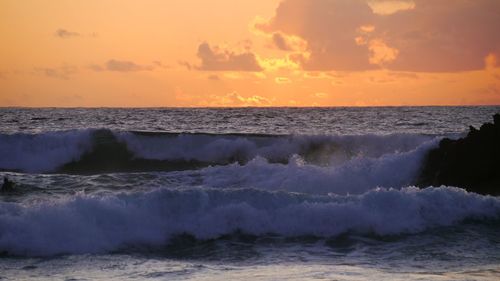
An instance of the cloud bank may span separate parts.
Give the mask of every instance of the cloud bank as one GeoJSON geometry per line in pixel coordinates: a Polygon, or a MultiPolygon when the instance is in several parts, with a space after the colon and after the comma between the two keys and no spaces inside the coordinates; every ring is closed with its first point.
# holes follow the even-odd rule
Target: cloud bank
{"type": "Polygon", "coordinates": [[[290,49],[285,43],[283,35],[300,37],[307,42],[306,52],[292,56],[305,70],[325,70],[358,71],[376,69],[381,67],[397,71],[448,72],[484,69],[484,59],[491,54],[500,54],[500,33],[497,29],[500,24],[500,1],[495,0],[356,0],[285,0],[280,3],[273,17],[268,21],[255,24],[255,29],[271,35],[275,45],[282,50],[290,49]]]}

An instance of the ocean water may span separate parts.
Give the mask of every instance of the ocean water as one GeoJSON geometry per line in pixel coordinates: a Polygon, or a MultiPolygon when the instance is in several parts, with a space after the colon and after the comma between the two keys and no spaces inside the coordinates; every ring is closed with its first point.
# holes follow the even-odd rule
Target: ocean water
{"type": "Polygon", "coordinates": [[[478,127],[500,111],[500,107],[389,107],[385,108],[323,108],[153,109],[42,109],[0,108],[0,177],[6,176],[16,183],[16,191],[0,193],[0,280],[499,280],[500,274],[500,198],[475,194],[450,186],[417,189],[414,184],[425,155],[444,137],[457,138],[467,134],[469,124],[478,127]]]}

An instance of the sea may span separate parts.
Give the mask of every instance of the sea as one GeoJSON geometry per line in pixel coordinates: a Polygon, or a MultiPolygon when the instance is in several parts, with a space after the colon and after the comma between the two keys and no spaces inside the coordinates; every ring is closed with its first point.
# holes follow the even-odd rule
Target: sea
{"type": "Polygon", "coordinates": [[[500,197],[480,195],[452,186],[417,188],[415,184],[426,153],[437,146],[442,138],[459,138],[466,135],[470,127],[493,121],[493,114],[500,112],[500,106],[484,107],[363,107],[311,108],[0,108],[0,179],[6,177],[15,183],[14,190],[0,193],[0,280],[382,280],[500,280],[500,197]]]}

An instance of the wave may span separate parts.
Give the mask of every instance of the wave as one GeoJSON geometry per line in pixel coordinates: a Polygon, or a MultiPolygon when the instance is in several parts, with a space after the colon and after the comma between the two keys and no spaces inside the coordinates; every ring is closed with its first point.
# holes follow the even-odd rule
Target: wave
{"type": "Polygon", "coordinates": [[[267,159],[258,157],[243,165],[236,163],[230,165],[209,167],[199,171],[204,186],[219,188],[254,188],[266,190],[282,190],[313,194],[360,194],[377,187],[400,187],[412,185],[421,168],[421,164],[428,150],[436,144],[430,141],[410,151],[383,155],[377,158],[359,156],[336,166],[320,166],[308,164],[299,156],[292,156],[288,164],[270,163],[267,159]]]}
{"type": "Polygon", "coordinates": [[[284,192],[273,192],[251,189],[235,189],[227,190],[202,188],[180,189],[159,189],[147,192],[125,193],[110,195],[81,195],[56,201],[21,204],[0,202],[0,252],[11,255],[46,256],[61,254],[102,253],[143,246],[150,247],[163,247],[175,241],[175,237],[186,234],[202,240],[213,239],[236,232],[259,236],[271,234],[289,237],[307,236],[332,237],[346,233],[389,235],[421,232],[432,228],[457,224],[467,219],[484,220],[497,220],[500,216],[500,198],[478,195],[456,188],[448,187],[420,189],[413,187],[398,189],[375,189],[360,195],[312,195],[284,192]]]}
{"type": "Polygon", "coordinates": [[[260,157],[272,163],[287,163],[295,155],[299,155],[306,163],[322,166],[337,166],[356,158],[377,158],[385,155],[410,151],[433,139],[433,136],[404,134],[384,135],[332,136],[272,135],[246,134],[212,134],[137,132],[113,131],[105,129],[90,129],[34,134],[0,134],[0,170],[28,172],[51,172],[85,174],[114,172],[167,171],[196,169],[216,165],[225,165],[237,162],[243,164],[260,157]]]}
{"type": "Polygon", "coordinates": [[[25,134],[21,133],[13,134],[0,134],[0,170],[13,170],[29,172],[34,172],[53,171],[66,163],[78,160],[83,153],[91,150],[93,130],[69,130],[71,131],[49,132],[37,134],[25,134]]]}

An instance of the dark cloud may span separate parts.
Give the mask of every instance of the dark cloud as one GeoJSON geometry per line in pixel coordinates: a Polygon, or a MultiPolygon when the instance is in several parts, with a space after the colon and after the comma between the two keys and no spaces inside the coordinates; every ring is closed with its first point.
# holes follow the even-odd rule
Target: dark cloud
{"type": "Polygon", "coordinates": [[[94,64],[89,66],[89,70],[90,69],[94,71],[105,71],[126,72],[149,71],[150,71],[154,69],[154,67],[150,65],[143,65],[137,64],[131,61],[110,59],[103,65],[98,65],[94,64]]]}
{"type": "Polygon", "coordinates": [[[68,65],[64,65],[64,66],[56,68],[44,67],[38,67],[34,68],[34,73],[38,75],[43,75],[52,78],[60,79],[65,80],[69,80],[71,75],[77,74],[78,70],[79,69],[75,66],[68,65]]]}
{"type": "Polygon", "coordinates": [[[431,72],[476,70],[484,68],[484,58],[491,53],[500,54],[500,33],[497,28],[500,24],[500,0],[396,0],[392,1],[362,0],[284,0],[279,5],[274,16],[269,22],[256,24],[256,28],[273,36],[274,44],[282,49],[287,49],[283,37],[275,34],[281,33],[287,36],[299,36],[307,42],[307,54],[292,56],[305,70],[334,70],[357,71],[368,70],[381,67],[399,71],[422,71],[431,72]],[[399,8],[387,9],[390,6],[399,8]]]}
{"type": "Polygon", "coordinates": [[[123,61],[111,59],[106,63],[106,67],[109,71],[130,72],[137,71],[152,70],[153,68],[152,66],[144,65],[140,65],[130,61],[123,61]]]}
{"type": "Polygon", "coordinates": [[[293,56],[306,70],[351,70],[372,69],[377,67],[368,63],[369,57],[369,52],[365,46],[360,46],[355,44],[356,31],[360,25],[368,23],[374,16],[369,6],[363,0],[290,0],[281,2],[277,9],[276,14],[269,23],[255,26],[263,31],[272,34],[278,32],[303,38],[307,43],[307,49],[310,53],[310,57],[306,60],[303,56],[297,54],[293,56]]]}
{"type": "Polygon", "coordinates": [[[185,67],[190,71],[191,71],[193,67],[189,62],[185,61],[178,61],[178,64],[185,67]]]}
{"type": "Polygon", "coordinates": [[[153,65],[156,67],[158,67],[166,69],[170,69],[171,67],[170,65],[166,65],[160,61],[156,60],[154,62],[153,60],[153,65]]]}
{"type": "Polygon", "coordinates": [[[208,80],[219,81],[220,79],[221,78],[217,75],[214,74],[210,75],[206,78],[210,79],[208,80]]]}
{"type": "Polygon", "coordinates": [[[498,53],[500,49],[500,33],[497,28],[500,24],[500,1],[494,0],[457,0],[453,1],[439,0],[428,1],[422,0],[415,0],[415,9],[385,17],[381,17],[378,22],[379,30],[390,44],[400,50],[399,58],[393,62],[392,68],[400,70],[427,71],[463,71],[480,69],[484,68],[484,58],[491,53],[498,53]]]}
{"type": "Polygon", "coordinates": [[[93,64],[91,65],[89,65],[88,68],[92,70],[97,72],[101,71],[105,71],[106,70],[105,67],[101,66],[102,65],[93,64]]]}
{"type": "Polygon", "coordinates": [[[286,40],[283,36],[283,35],[277,32],[276,32],[272,35],[272,39],[274,44],[278,49],[286,51],[291,51],[292,49],[288,44],[286,40]]]}
{"type": "Polygon", "coordinates": [[[201,66],[195,66],[196,69],[204,71],[261,71],[262,68],[257,61],[255,54],[249,51],[246,51],[242,53],[237,53],[227,50],[219,50],[217,47],[211,48],[208,43],[202,43],[198,48],[197,56],[201,59],[201,66]]]}
{"type": "Polygon", "coordinates": [[[56,30],[55,35],[57,37],[64,39],[66,39],[74,37],[80,37],[81,35],[80,33],[72,31],[69,31],[65,29],[59,28],[61,29],[56,30]]]}

